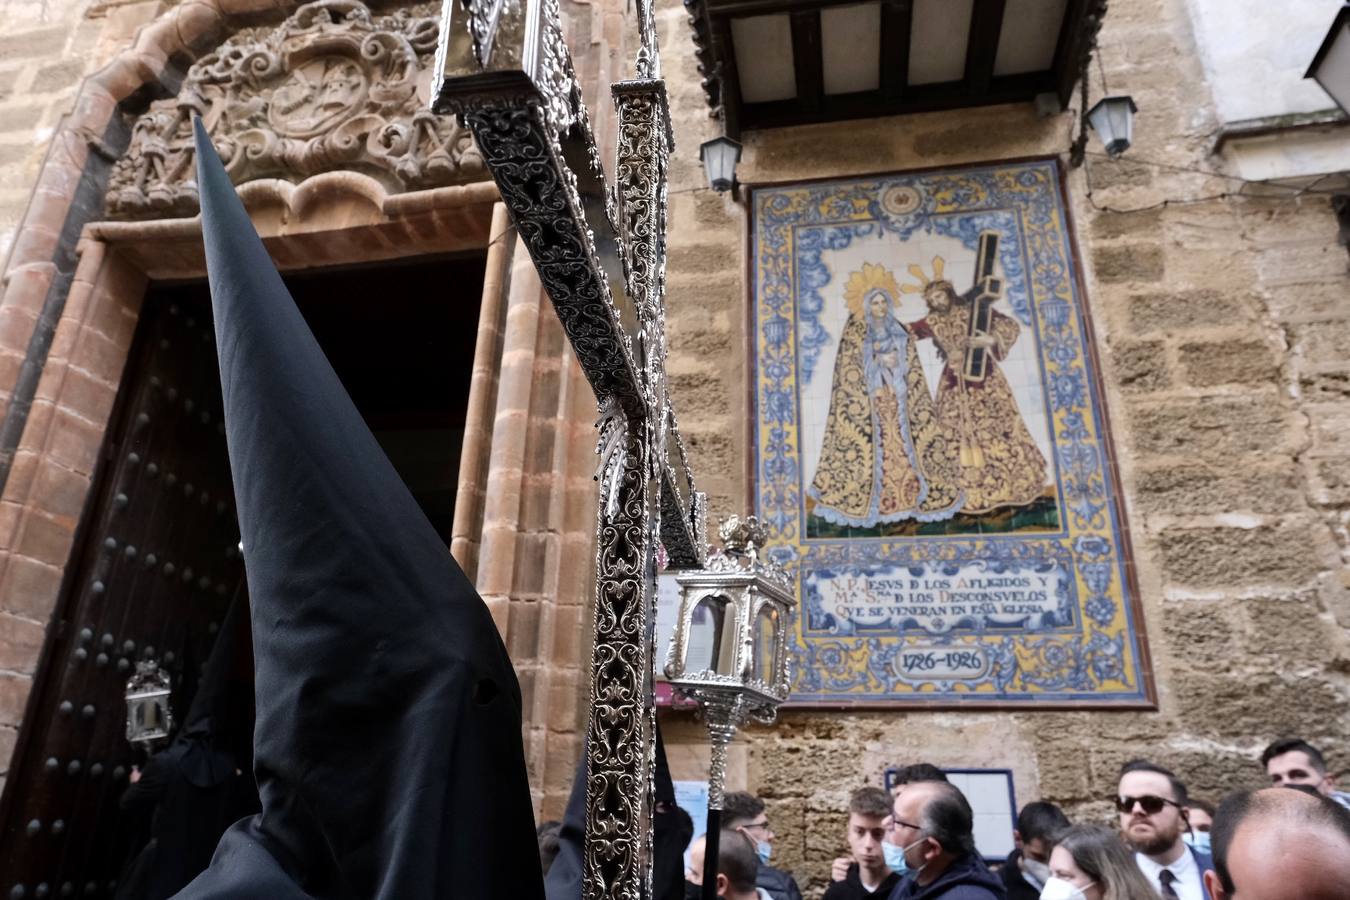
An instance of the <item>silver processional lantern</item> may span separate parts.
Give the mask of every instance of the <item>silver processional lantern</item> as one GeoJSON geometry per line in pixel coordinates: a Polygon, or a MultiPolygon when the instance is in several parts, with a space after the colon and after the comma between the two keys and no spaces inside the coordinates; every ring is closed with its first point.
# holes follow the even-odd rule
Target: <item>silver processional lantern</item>
{"type": "Polygon", "coordinates": [[[126,735],[129,742],[142,745],[151,750],[157,743],[168,739],[173,727],[173,716],[169,701],[171,686],[169,674],[151,659],[137,664],[135,673],[128,680],[125,696],[127,707],[126,735]]]}
{"type": "Polygon", "coordinates": [[[707,726],[711,743],[707,834],[704,859],[704,899],[715,897],[720,816],[723,802],[727,748],[739,728],[750,722],[771,723],[789,692],[788,633],[795,601],[791,579],[779,565],[759,555],[767,537],[756,517],[732,517],[718,529],[725,552],[710,557],[706,568],[676,575],[681,591],[680,611],[666,666],[667,679],[677,693],[698,703],[707,726]]]}

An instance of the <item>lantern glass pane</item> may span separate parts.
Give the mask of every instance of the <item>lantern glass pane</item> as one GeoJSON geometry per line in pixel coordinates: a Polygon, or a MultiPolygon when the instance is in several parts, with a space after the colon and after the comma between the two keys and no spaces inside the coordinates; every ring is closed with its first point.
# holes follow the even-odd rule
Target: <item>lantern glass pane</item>
{"type": "Polygon", "coordinates": [[[152,697],[142,697],[134,701],[133,712],[133,719],[136,735],[145,735],[158,731],[163,729],[159,706],[152,697]]]}
{"type": "Polygon", "coordinates": [[[725,143],[717,142],[712,147],[707,161],[709,174],[713,181],[719,183],[729,179],[729,163],[731,154],[730,149],[725,143]]]}
{"type": "Polygon", "coordinates": [[[1114,124],[1110,115],[1108,106],[1104,103],[1100,103],[1089,112],[1089,122],[1103,144],[1109,144],[1113,137],[1114,124]]]}
{"type": "Polygon", "coordinates": [[[756,625],[754,635],[754,672],[757,679],[769,685],[774,684],[779,612],[775,607],[764,605],[756,617],[756,625]]]}
{"type": "Polygon", "coordinates": [[[1339,27],[1328,48],[1312,76],[1342,110],[1350,112],[1350,16],[1346,24],[1339,27]]]}
{"type": "Polygon", "coordinates": [[[1111,104],[1110,113],[1112,121],[1112,131],[1114,138],[1123,139],[1128,143],[1130,141],[1131,117],[1128,101],[1118,100],[1111,104]]]}
{"type": "Polygon", "coordinates": [[[719,649],[723,643],[734,645],[734,641],[723,641],[725,610],[725,598],[709,597],[698,602],[692,613],[685,659],[685,672],[690,674],[708,671],[722,672],[719,649]]]}

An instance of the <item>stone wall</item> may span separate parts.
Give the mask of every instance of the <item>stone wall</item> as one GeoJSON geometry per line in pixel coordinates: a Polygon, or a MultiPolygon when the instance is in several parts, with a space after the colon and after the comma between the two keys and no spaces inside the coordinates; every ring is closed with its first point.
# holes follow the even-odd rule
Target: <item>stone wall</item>
{"type": "Polygon", "coordinates": [[[0,7],[0,260],[8,257],[19,224],[33,194],[33,187],[52,137],[64,117],[72,111],[80,82],[132,41],[135,31],[169,5],[152,0],[11,0],[0,7]]]}
{"type": "MultiPolygon", "coordinates": [[[[1074,815],[1106,821],[1120,763],[1144,755],[1174,767],[1202,797],[1263,780],[1255,758],[1270,738],[1299,733],[1326,749],[1336,770],[1350,772],[1346,703],[1350,696],[1350,603],[1345,595],[1350,436],[1350,276],[1328,197],[1277,190],[1191,202],[1241,190],[1241,182],[1195,171],[1223,172],[1223,162],[1208,152],[1216,120],[1182,0],[1112,0],[1102,35],[1102,60],[1112,89],[1132,94],[1140,106],[1134,147],[1117,163],[1095,153],[1067,182],[1114,434],[1159,699],[1158,712],[786,712],[776,728],[751,730],[732,776],[767,799],[782,864],[819,891],[832,857],[844,849],[842,808],[852,787],[878,782],[885,766],[924,760],[942,765],[1011,767],[1019,804],[1039,797],[1064,803],[1074,815]]],[[[750,508],[746,208],[704,189],[697,145],[720,131],[704,105],[683,8],[670,0],[661,4],[661,23],[678,145],[672,192],[669,316],[673,391],[695,469],[715,517],[750,508]]],[[[1072,135],[1072,114],[1039,120],[1028,104],[749,133],[739,174],[747,184],[891,171],[1066,152],[1072,135]]],[[[668,740],[678,749],[676,777],[700,778],[701,725],[678,713],[665,717],[668,740]]],[[[1093,100],[1101,93],[1094,64],[1093,100]]]]}

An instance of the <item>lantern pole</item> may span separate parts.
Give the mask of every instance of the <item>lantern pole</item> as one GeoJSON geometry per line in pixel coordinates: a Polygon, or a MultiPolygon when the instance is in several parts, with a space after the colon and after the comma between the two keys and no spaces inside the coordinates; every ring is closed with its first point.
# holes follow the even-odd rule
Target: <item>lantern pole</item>
{"type": "Polygon", "coordinates": [[[710,702],[704,712],[710,739],[710,757],[708,791],[708,807],[706,825],[702,891],[702,900],[715,900],[720,847],[721,817],[724,804],[725,775],[728,747],[737,730],[728,709],[714,711],[710,702]]]}

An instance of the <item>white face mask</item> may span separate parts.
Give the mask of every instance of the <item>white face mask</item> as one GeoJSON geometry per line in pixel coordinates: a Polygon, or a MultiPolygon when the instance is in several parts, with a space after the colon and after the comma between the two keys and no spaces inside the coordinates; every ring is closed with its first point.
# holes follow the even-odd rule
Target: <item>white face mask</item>
{"type": "Polygon", "coordinates": [[[1048,864],[1023,856],[1021,861],[1024,877],[1037,888],[1042,887],[1052,878],[1048,864]]]}
{"type": "Polygon", "coordinates": [[[1063,879],[1051,876],[1046,882],[1040,894],[1040,900],[1085,900],[1085,895],[1082,889],[1063,879]]]}

